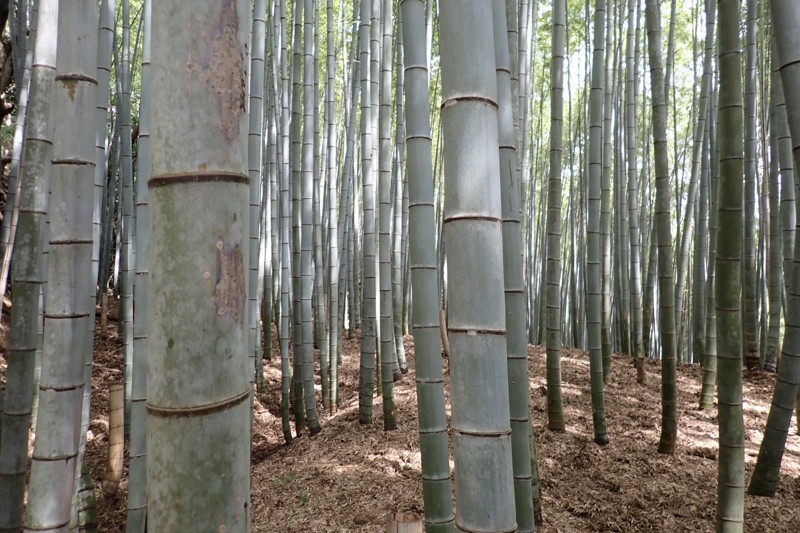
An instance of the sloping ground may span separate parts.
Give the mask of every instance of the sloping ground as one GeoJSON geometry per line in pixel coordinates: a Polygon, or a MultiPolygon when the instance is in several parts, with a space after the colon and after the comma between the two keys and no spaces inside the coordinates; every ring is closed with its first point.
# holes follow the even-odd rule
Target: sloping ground
{"type": "MultiPolygon", "coordinates": [[[[606,387],[607,418],[611,444],[601,448],[592,442],[588,357],[582,351],[563,349],[562,367],[566,433],[547,432],[544,348],[529,347],[534,420],[543,491],[544,532],[612,531],[629,532],[690,532],[713,531],[716,499],[717,445],[716,413],[695,410],[703,371],[698,367],[679,367],[680,407],[680,441],[674,457],[656,453],[660,429],[660,374],[657,362],[647,365],[648,386],[636,385],[635,372],[627,359],[615,358],[611,382],[606,387]]],[[[381,398],[375,398],[375,422],[366,428],[357,424],[357,394],[358,343],[350,340],[345,348],[342,411],[323,422],[324,430],[316,437],[301,436],[290,447],[283,446],[278,406],[279,388],[278,361],[271,362],[266,374],[271,387],[257,416],[260,435],[253,468],[253,529],[260,532],[343,531],[383,532],[393,512],[423,513],[413,371],[396,385],[398,431],[382,431],[381,398]]],[[[746,497],[746,530],[754,532],[800,531],[800,440],[793,422],[784,459],[781,484],[776,499],[746,497]]],[[[764,374],[745,375],[746,445],[748,476],[752,472],[769,406],[775,376],[764,374]]],[[[413,360],[413,339],[406,337],[408,359],[413,360]]]]}
{"type": "MultiPolygon", "coordinates": [[[[680,408],[680,441],[674,457],[657,454],[660,419],[660,379],[658,363],[647,365],[648,386],[636,385],[634,370],[627,359],[615,358],[611,381],[605,389],[610,445],[600,448],[592,442],[588,356],[577,350],[563,349],[562,367],[566,431],[560,434],[546,431],[544,349],[530,346],[531,389],[543,492],[544,532],[617,531],[691,532],[714,531],[717,441],[716,413],[695,410],[703,370],[690,366],[679,367],[680,408]]],[[[399,430],[383,432],[380,397],[374,398],[374,423],[363,427],[357,423],[358,339],[345,339],[342,369],[341,408],[336,416],[322,416],[323,431],[315,437],[301,436],[288,447],[283,444],[279,410],[280,362],[277,352],[265,369],[268,390],[256,402],[253,456],[252,516],[254,532],[384,532],[390,516],[399,511],[422,514],[422,495],[413,374],[413,340],[405,338],[411,371],[395,388],[399,430]]],[[[776,499],[746,497],[746,530],[752,532],[800,531],[800,439],[793,421],[783,465],[782,479],[776,499]]],[[[107,386],[122,379],[122,349],[112,320],[108,339],[97,339],[93,385],[94,395],[87,455],[97,487],[105,469],[107,449],[107,386]]],[[[748,478],[752,471],[770,403],[774,376],[760,373],[745,375],[746,445],[748,478]]],[[[106,497],[97,490],[100,532],[124,532],[126,478],[116,496],[106,497]]],[[[4,381],[4,361],[0,357],[0,382],[4,381]]]]}

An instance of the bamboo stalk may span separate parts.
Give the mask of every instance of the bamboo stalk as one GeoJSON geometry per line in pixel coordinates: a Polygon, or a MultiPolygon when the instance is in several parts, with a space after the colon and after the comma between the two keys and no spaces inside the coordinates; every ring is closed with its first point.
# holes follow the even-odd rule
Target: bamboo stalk
{"type": "Polygon", "coordinates": [[[100,331],[101,337],[105,338],[107,337],[108,315],[108,295],[105,291],[101,298],[101,318],[100,331]]]}
{"type": "Polygon", "coordinates": [[[387,529],[387,533],[421,533],[424,531],[423,522],[417,516],[412,514],[396,513],[390,520],[387,529]]]}
{"type": "Polygon", "coordinates": [[[105,496],[112,496],[116,494],[122,477],[124,449],[124,386],[120,384],[110,385],[109,394],[109,442],[108,457],[105,476],[102,485],[105,496]]]}

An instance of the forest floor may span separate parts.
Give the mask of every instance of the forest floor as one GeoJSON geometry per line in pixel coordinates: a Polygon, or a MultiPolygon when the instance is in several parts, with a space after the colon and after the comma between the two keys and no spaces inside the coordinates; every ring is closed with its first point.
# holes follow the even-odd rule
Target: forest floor
{"type": "MultiPolygon", "coordinates": [[[[587,353],[567,348],[561,351],[566,433],[556,433],[546,430],[545,348],[529,346],[530,376],[534,423],[542,484],[543,532],[701,532],[714,530],[717,469],[717,412],[696,410],[702,374],[699,366],[679,366],[679,442],[674,456],[656,453],[660,429],[660,366],[656,361],[647,364],[647,386],[637,385],[630,359],[614,356],[612,377],[604,389],[610,445],[600,447],[593,443],[589,382],[589,363],[587,353]]],[[[345,338],[341,371],[341,406],[338,414],[321,416],[323,431],[315,436],[301,435],[289,446],[284,445],[280,416],[280,361],[276,345],[271,362],[265,361],[266,392],[256,395],[252,457],[252,522],[254,532],[383,532],[395,512],[422,515],[422,488],[417,430],[413,338],[404,338],[411,371],[395,387],[398,430],[383,431],[380,396],[374,399],[374,423],[364,426],[357,424],[359,341],[345,338]]],[[[122,382],[124,363],[114,313],[106,338],[96,337],[91,421],[86,452],[96,487],[100,487],[108,451],[108,385],[122,382]]],[[[746,496],[745,530],[751,532],[800,532],[800,438],[793,420],[777,494],[774,499],[746,496]]],[[[752,472],[767,417],[775,378],[773,374],[747,372],[744,377],[747,479],[752,472]]],[[[124,532],[127,477],[114,497],[97,490],[99,532],[124,532]]],[[[0,382],[5,380],[5,360],[0,356],[0,382]]],[[[3,357],[7,345],[1,342],[3,357]]]]}

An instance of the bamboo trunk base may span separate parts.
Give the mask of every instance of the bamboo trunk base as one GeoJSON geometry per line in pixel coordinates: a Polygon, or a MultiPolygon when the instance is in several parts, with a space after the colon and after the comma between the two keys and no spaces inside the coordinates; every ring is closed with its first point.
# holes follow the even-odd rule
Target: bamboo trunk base
{"type": "Polygon", "coordinates": [[[406,513],[396,513],[390,521],[387,529],[387,533],[424,533],[424,525],[422,520],[417,515],[406,513]]]}
{"type": "Polygon", "coordinates": [[[124,421],[124,386],[120,384],[113,384],[109,390],[109,452],[105,477],[102,484],[104,492],[108,497],[116,494],[122,477],[124,449],[124,439],[123,435],[124,421]]]}
{"type": "Polygon", "coordinates": [[[100,330],[100,334],[103,338],[107,338],[107,325],[108,321],[107,317],[108,301],[108,294],[105,292],[103,292],[101,298],[101,315],[100,330]]]}

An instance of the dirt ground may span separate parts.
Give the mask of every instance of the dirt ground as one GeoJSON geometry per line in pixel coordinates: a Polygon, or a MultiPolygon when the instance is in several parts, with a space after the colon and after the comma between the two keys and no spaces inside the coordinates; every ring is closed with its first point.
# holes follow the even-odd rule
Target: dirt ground
{"type": "MultiPolygon", "coordinates": [[[[592,442],[588,356],[583,352],[566,348],[561,352],[566,433],[553,433],[546,429],[545,353],[543,347],[533,346],[529,348],[533,414],[541,476],[544,525],[537,530],[546,533],[594,531],[613,532],[713,532],[716,499],[717,413],[696,410],[702,371],[698,366],[679,366],[679,442],[675,456],[657,454],[660,421],[660,374],[657,362],[647,364],[648,386],[636,385],[634,369],[626,358],[615,357],[612,378],[606,389],[606,406],[610,445],[601,448],[592,442]]],[[[301,436],[285,447],[280,422],[280,360],[276,348],[272,360],[265,363],[266,392],[259,394],[255,403],[252,492],[252,524],[255,532],[383,532],[394,512],[422,515],[422,490],[416,416],[413,339],[405,338],[411,372],[395,385],[398,430],[383,432],[380,397],[374,399],[374,423],[364,426],[358,425],[358,339],[345,339],[341,375],[341,407],[338,414],[321,416],[323,431],[315,437],[301,436]]],[[[93,386],[92,417],[86,452],[96,485],[100,532],[124,532],[127,478],[116,496],[106,498],[99,489],[108,452],[107,386],[121,382],[123,373],[122,349],[113,313],[107,338],[97,338],[93,386]]],[[[772,499],[746,496],[745,529],[750,532],[800,532],[800,439],[792,422],[777,496],[772,499]]],[[[746,455],[748,479],[754,465],[770,403],[775,376],[763,373],[745,374],[746,455]]],[[[4,361],[0,357],[0,380],[4,380],[4,361]]]]}

